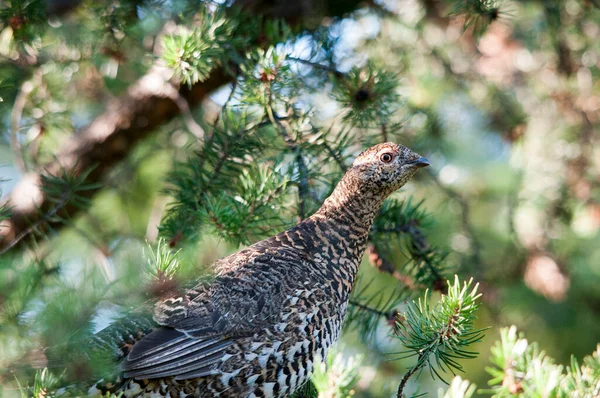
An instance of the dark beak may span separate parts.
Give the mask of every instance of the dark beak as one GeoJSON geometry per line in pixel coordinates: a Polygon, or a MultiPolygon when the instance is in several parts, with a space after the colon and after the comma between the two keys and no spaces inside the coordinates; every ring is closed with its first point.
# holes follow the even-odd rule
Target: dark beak
{"type": "Polygon", "coordinates": [[[413,167],[421,168],[426,167],[430,165],[430,162],[424,157],[419,157],[419,158],[409,163],[409,164],[415,166],[413,167]]]}

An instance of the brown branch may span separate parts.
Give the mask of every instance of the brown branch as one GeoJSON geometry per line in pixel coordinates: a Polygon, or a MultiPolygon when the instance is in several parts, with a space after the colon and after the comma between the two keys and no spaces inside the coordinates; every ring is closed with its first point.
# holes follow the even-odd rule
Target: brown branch
{"type": "Polygon", "coordinates": [[[425,355],[426,354],[422,353],[419,356],[417,364],[408,371],[404,376],[398,388],[397,395],[398,398],[402,398],[404,397],[404,393],[403,392],[407,382],[408,382],[409,378],[413,376],[418,370],[422,368],[424,362],[423,359],[425,355]]]}
{"type": "Polygon", "coordinates": [[[402,275],[395,267],[395,266],[382,256],[373,243],[369,243],[367,246],[366,253],[370,262],[378,271],[390,274],[393,277],[400,282],[405,285],[408,289],[413,290],[418,287],[419,288],[423,288],[423,286],[416,286],[412,278],[406,275],[402,275]]]}
{"type": "MultiPolygon", "coordinates": [[[[64,173],[79,174],[93,166],[97,166],[88,176],[87,183],[98,183],[116,163],[124,159],[137,142],[149,136],[153,129],[165,123],[181,113],[181,102],[177,104],[179,96],[185,100],[190,108],[198,104],[211,92],[232,80],[222,69],[215,70],[206,81],[196,84],[190,88],[183,86],[179,89],[170,82],[171,72],[165,68],[155,67],[131,86],[125,94],[111,102],[104,113],[99,116],[88,126],[69,140],[56,156],[55,160],[44,167],[42,174],[57,175],[64,173]]],[[[12,209],[11,218],[0,225],[0,250],[14,246],[33,231],[30,225],[38,225],[46,221],[54,227],[59,225],[57,221],[51,221],[46,214],[51,213],[55,208],[45,193],[40,174],[32,172],[25,175],[8,198],[8,204],[12,209]]],[[[73,215],[78,209],[68,205],[59,210],[73,215]]],[[[92,196],[97,190],[90,190],[87,195],[92,196]]]]}

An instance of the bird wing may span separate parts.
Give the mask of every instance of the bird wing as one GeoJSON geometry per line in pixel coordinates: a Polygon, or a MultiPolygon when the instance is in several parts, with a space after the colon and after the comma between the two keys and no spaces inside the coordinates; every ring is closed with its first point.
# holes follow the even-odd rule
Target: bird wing
{"type": "Polygon", "coordinates": [[[220,337],[200,339],[191,337],[173,328],[161,327],[146,336],[135,345],[122,365],[122,369],[125,378],[150,379],[174,376],[178,379],[186,379],[205,376],[214,373],[213,367],[222,357],[225,349],[233,343],[232,339],[220,337]]]}
{"type": "Polygon", "coordinates": [[[244,253],[249,257],[244,265],[216,277],[210,284],[202,283],[187,291],[184,295],[172,297],[158,304],[155,310],[155,320],[162,326],[146,336],[135,345],[123,363],[122,369],[126,378],[147,379],[169,377],[184,379],[207,376],[216,372],[216,368],[228,347],[239,339],[253,334],[278,320],[286,297],[292,288],[286,281],[299,280],[301,264],[308,259],[298,251],[281,249],[256,253],[244,253]]]}

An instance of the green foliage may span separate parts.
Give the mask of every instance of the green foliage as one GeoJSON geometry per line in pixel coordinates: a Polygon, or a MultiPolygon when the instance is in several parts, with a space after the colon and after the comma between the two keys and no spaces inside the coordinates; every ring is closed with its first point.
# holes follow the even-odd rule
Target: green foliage
{"type": "Polygon", "coordinates": [[[399,101],[397,76],[392,73],[368,64],[367,66],[353,69],[347,74],[335,81],[335,85],[331,95],[336,99],[345,110],[344,121],[349,124],[361,127],[379,127],[388,123],[391,117],[398,109],[399,101]]]}
{"type": "Polygon", "coordinates": [[[438,392],[438,398],[471,398],[476,390],[476,386],[472,384],[467,380],[463,380],[460,376],[455,376],[446,390],[440,388],[438,392]]]}
{"type": "Polygon", "coordinates": [[[247,244],[271,235],[273,230],[283,229],[286,225],[286,221],[281,213],[283,208],[285,193],[288,182],[287,178],[278,171],[265,166],[259,166],[246,169],[240,175],[234,191],[230,191],[215,198],[206,197],[202,215],[205,225],[210,225],[215,233],[232,242],[247,244]]]}
{"type": "Polygon", "coordinates": [[[309,380],[309,381],[299,388],[292,396],[294,398],[317,398],[318,396],[318,392],[315,387],[312,381],[309,380]]]}
{"type": "Polygon", "coordinates": [[[34,260],[27,264],[21,264],[4,256],[0,258],[0,291],[2,291],[0,305],[0,327],[5,326],[14,325],[18,323],[19,319],[28,308],[29,304],[37,295],[42,286],[50,279],[54,278],[59,270],[58,265],[50,263],[45,260],[34,260]]]}
{"type": "Polygon", "coordinates": [[[190,31],[183,27],[180,28],[181,32],[166,36],[163,41],[164,51],[162,57],[168,66],[173,69],[182,82],[189,85],[205,80],[211,71],[221,63],[229,45],[235,26],[235,20],[228,18],[220,8],[212,11],[207,7],[202,7],[198,17],[199,26],[190,31]]]}
{"type": "MultiPolygon", "coordinates": [[[[48,202],[52,206],[46,211],[40,210],[43,214],[39,221],[29,227],[28,233],[35,234],[42,237],[47,237],[49,232],[53,231],[53,225],[59,224],[66,225],[70,223],[69,218],[64,216],[64,209],[71,206],[84,211],[90,204],[89,195],[101,186],[100,184],[86,182],[89,174],[94,170],[92,168],[78,174],[68,173],[63,170],[58,175],[44,174],[40,174],[41,182],[41,187],[48,202]]],[[[2,250],[1,255],[13,246],[9,245],[2,250]]],[[[14,240],[13,245],[18,242],[14,240]]]]}
{"type": "Polygon", "coordinates": [[[16,40],[23,43],[28,43],[37,37],[42,31],[46,21],[45,2],[42,0],[12,0],[0,5],[0,23],[6,27],[10,27],[16,40]]]}
{"type": "MultiPolygon", "coordinates": [[[[485,368],[492,377],[488,384],[493,388],[486,390],[481,390],[480,393],[490,394],[497,398],[520,397],[546,397],[573,398],[596,397],[600,392],[600,345],[591,356],[586,356],[581,366],[573,356],[570,366],[565,367],[556,363],[545,352],[541,351],[537,343],[529,343],[522,334],[518,334],[516,326],[500,329],[501,338],[492,348],[492,354],[491,361],[494,366],[485,368]]],[[[457,377],[445,392],[440,389],[439,398],[470,398],[475,390],[475,386],[457,377]]]]}
{"type": "Polygon", "coordinates": [[[474,33],[478,36],[483,35],[487,29],[490,23],[494,22],[500,17],[501,11],[501,2],[497,0],[450,0],[451,8],[450,15],[462,15],[465,19],[463,27],[464,31],[472,27],[474,33]]]}
{"type": "Polygon", "coordinates": [[[302,87],[298,78],[292,69],[292,63],[287,58],[287,54],[278,50],[274,46],[264,50],[260,48],[246,54],[247,60],[239,66],[242,73],[240,102],[245,106],[252,105],[258,105],[266,109],[270,107],[288,104],[297,97],[302,87]]]}
{"type": "Polygon", "coordinates": [[[474,328],[474,322],[476,318],[476,312],[480,305],[478,300],[482,295],[477,293],[478,284],[472,287],[472,280],[461,285],[456,275],[453,285],[448,281],[448,294],[442,296],[439,302],[432,308],[429,302],[429,296],[427,290],[424,297],[411,304],[405,312],[397,315],[395,331],[398,338],[406,349],[402,354],[403,358],[407,357],[418,356],[417,364],[411,369],[412,374],[427,365],[431,373],[443,380],[440,371],[444,372],[457,370],[462,372],[463,366],[456,360],[476,358],[477,353],[466,349],[471,345],[482,340],[484,330],[474,328]]]}
{"type": "Polygon", "coordinates": [[[59,379],[51,373],[48,369],[49,368],[45,368],[37,371],[34,378],[34,382],[33,386],[29,389],[21,388],[21,397],[25,398],[31,396],[35,398],[53,397],[54,396],[51,392],[57,383],[59,379]],[[29,392],[26,390],[30,390],[29,392]]]}
{"type": "MultiPolygon", "coordinates": [[[[167,191],[174,199],[160,228],[163,235],[169,239],[172,246],[182,240],[196,240],[199,236],[200,228],[206,220],[215,215],[227,218],[231,211],[242,210],[240,206],[226,207],[224,200],[228,200],[224,196],[231,198],[238,196],[241,200],[258,205],[256,194],[243,189],[251,184],[266,189],[264,193],[281,185],[270,177],[262,183],[249,181],[254,177],[267,176],[256,171],[252,174],[245,170],[255,163],[264,149],[263,138],[254,132],[248,116],[228,109],[224,112],[200,151],[187,161],[176,164],[169,178],[170,186],[167,191]],[[255,197],[243,197],[246,193],[255,197]]],[[[236,235],[225,230],[225,224],[219,229],[223,235],[234,239],[236,235]]],[[[268,209],[264,203],[254,208],[263,212],[268,209]]],[[[244,216],[250,220],[254,216],[244,209],[244,216]]],[[[229,219],[227,225],[234,226],[233,220],[229,219]]]]}
{"type": "Polygon", "coordinates": [[[593,354],[584,358],[581,366],[573,355],[571,358],[571,365],[567,369],[567,373],[561,383],[561,389],[570,396],[575,397],[598,396],[600,393],[600,345],[593,354]]]}
{"type": "MultiPolygon", "coordinates": [[[[82,128],[100,114],[123,115],[108,105],[156,64],[170,67],[182,93],[212,76],[228,75],[231,91],[224,104],[221,92],[187,115],[207,132],[201,140],[189,133],[180,117],[156,129],[156,134],[138,146],[152,158],[144,165],[125,136],[108,142],[129,154],[99,185],[85,182],[110,167],[78,174],[42,175],[42,187],[51,204],[39,209],[40,217],[26,227],[21,246],[0,253],[0,370],[0,385],[14,386],[14,376],[40,386],[27,389],[28,394],[50,395],[53,384],[49,371],[32,372],[29,351],[41,348],[64,360],[47,364],[56,376],[66,367],[77,371],[63,376],[60,383],[115,372],[112,355],[82,352],[69,362],[72,347],[91,337],[98,313],[114,304],[138,309],[149,297],[180,285],[172,282],[187,264],[207,263],[241,245],[275,234],[317,210],[361,148],[389,140],[408,145],[432,160],[432,173],[418,173],[414,190],[385,202],[369,238],[369,259],[377,270],[365,264],[351,298],[345,329],[355,331],[362,343],[351,348],[370,351],[374,363],[386,344],[405,344],[405,355],[418,356],[406,379],[429,366],[433,374],[461,369],[460,359],[475,356],[465,347],[482,336],[472,325],[479,298],[469,285],[453,284],[438,304],[430,304],[428,295],[397,318],[397,338],[384,342],[381,336],[406,299],[432,290],[445,293],[445,275],[472,269],[490,291],[486,311],[496,323],[521,322],[562,343],[553,348],[560,363],[567,352],[584,352],[597,337],[597,213],[598,169],[595,161],[598,84],[597,1],[516,2],[519,15],[478,43],[479,37],[510,11],[507,1],[461,0],[406,2],[399,12],[380,2],[337,18],[320,14],[353,2],[312,2],[308,24],[302,11],[292,17],[268,2],[246,1],[249,10],[239,11],[228,2],[139,0],[80,2],[66,15],[46,16],[46,6],[60,1],[16,0],[0,4],[0,114],[5,134],[0,139],[1,159],[21,152],[30,171],[41,171],[82,128]],[[532,246],[552,257],[572,288],[560,305],[527,294],[521,271],[529,266],[532,246]],[[154,228],[161,216],[160,239],[145,259],[141,254],[143,241],[156,239],[154,228]],[[141,269],[149,273],[150,284],[140,284],[141,269]],[[102,276],[98,269],[111,269],[114,279],[102,276]],[[81,357],[95,366],[79,366],[81,357]],[[215,248],[214,237],[227,242],[215,248]],[[173,162],[154,162],[154,155],[173,162]]],[[[498,396],[598,396],[599,352],[565,368],[513,332],[503,331],[503,341],[493,350],[492,393],[498,396]]],[[[330,357],[315,378],[299,396],[350,396],[359,366],[355,362],[345,374],[341,357],[330,357]]],[[[471,397],[475,386],[455,378],[443,397],[471,397]]],[[[373,386],[392,380],[404,362],[387,363],[379,368],[373,386]]],[[[11,205],[0,202],[0,225],[11,217],[11,205]]],[[[118,125],[144,123],[144,117],[129,121],[125,112],[118,125]]],[[[157,109],[155,122],[166,122],[163,109],[157,109]]],[[[381,393],[374,386],[365,396],[381,393]]],[[[198,267],[189,271],[198,278],[198,267]]]]}
{"type": "Polygon", "coordinates": [[[355,356],[345,359],[341,353],[330,353],[326,361],[319,362],[315,365],[314,374],[311,380],[317,392],[319,397],[344,398],[348,398],[354,396],[355,392],[354,387],[360,376],[359,372],[363,357],[355,356]]]}
{"type": "Polygon", "coordinates": [[[178,271],[180,266],[179,255],[180,250],[174,251],[170,249],[164,239],[160,238],[154,250],[151,245],[148,244],[149,256],[147,256],[148,264],[147,272],[151,280],[164,280],[173,279],[178,271]]]}
{"type": "Polygon", "coordinates": [[[529,343],[522,334],[518,334],[515,326],[500,330],[501,339],[492,349],[492,356],[491,361],[494,366],[485,368],[492,377],[489,383],[492,388],[488,391],[496,397],[524,397],[537,396],[572,397],[594,397],[600,393],[600,348],[591,356],[584,358],[584,365],[579,365],[576,359],[572,356],[570,367],[565,367],[557,364],[545,352],[541,351],[537,343],[529,343]]]}
{"type": "Polygon", "coordinates": [[[93,167],[83,172],[77,174],[65,172],[63,169],[59,175],[52,175],[44,174],[41,176],[43,189],[50,202],[55,204],[58,209],[68,205],[76,207],[83,210],[91,204],[88,196],[89,192],[99,189],[102,185],[100,184],[91,184],[86,182],[89,174],[93,172],[93,167]]]}
{"type": "MultiPolygon", "coordinates": [[[[8,203],[4,203],[0,204],[0,225],[1,225],[3,221],[9,219],[9,218],[11,214],[11,210],[8,203]]],[[[0,194],[1,196],[1,191],[0,194]]]]}

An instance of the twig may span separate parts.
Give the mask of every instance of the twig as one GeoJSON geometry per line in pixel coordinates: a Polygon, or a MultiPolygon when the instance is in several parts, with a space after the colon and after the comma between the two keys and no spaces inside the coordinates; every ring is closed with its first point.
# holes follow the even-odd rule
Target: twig
{"type": "Polygon", "coordinates": [[[398,388],[397,397],[398,398],[403,398],[404,396],[403,392],[407,382],[408,382],[409,378],[413,376],[422,366],[424,362],[425,361],[423,361],[425,353],[421,353],[419,356],[418,360],[416,365],[411,368],[404,376],[398,388]]]}
{"type": "Polygon", "coordinates": [[[287,121],[277,116],[273,109],[271,92],[269,84],[268,101],[266,111],[268,118],[281,135],[286,145],[296,156],[296,161],[298,168],[299,179],[297,183],[299,201],[298,214],[301,222],[306,216],[306,201],[310,194],[310,189],[308,181],[309,172],[300,147],[292,137],[289,124],[287,121]]]}
{"type": "MultiPolygon", "coordinates": [[[[378,271],[390,274],[392,276],[397,280],[405,285],[408,289],[413,290],[417,287],[413,280],[409,276],[400,274],[393,264],[386,260],[382,254],[380,253],[371,241],[368,245],[366,250],[368,258],[370,262],[378,271]]],[[[417,286],[421,288],[424,286],[417,286]]]]}
{"type": "Polygon", "coordinates": [[[385,123],[384,122],[381,126],[381,134],[383,142],[388,142],[388,136],[387,127],[385,123]]]}
{"type": "Polygon", "coordinates": [[[69,192],[65,192],[61,197],[57,204],[53,207],[34,223],[17,235],[17,236],[10,240],[9,244],[5,245],[4,247],[0,248],[0,255],[3,255],[18,243],[25,237],[31,233],[39,226],[53,217],[67,204],[69,196],[69,192]]]}
{"type": "Polygon", "coordinates": [[[361,309],[365,311],[370,312],[374,314],[386,319],[386,320],[390,319],[393,315],[394,311],[387,312],[378,310],[378,309],[369,306],[361,303],[354,300],[349,300],[349,304],[353,306],[361,309]]]}
{"type": "Polygon", "coordinates": [[[330,155],[336,162],[340,168],[343,172],[346,172],[348,168],[340,157],[339,154],[334,151],[328,143],[324,140],[322,145],[323,145],[330,155]]]}
{"type": "Polygon", "coordinates": [[[337,77],[341,77],[345,76],[344,74],[333,67],[331,66],[325,65],[308,60],[303,59],[294,57],[288,57],[285,59],[297,62],[314,67],[314,68],[326,71],[333,74],[337,77]]]}

